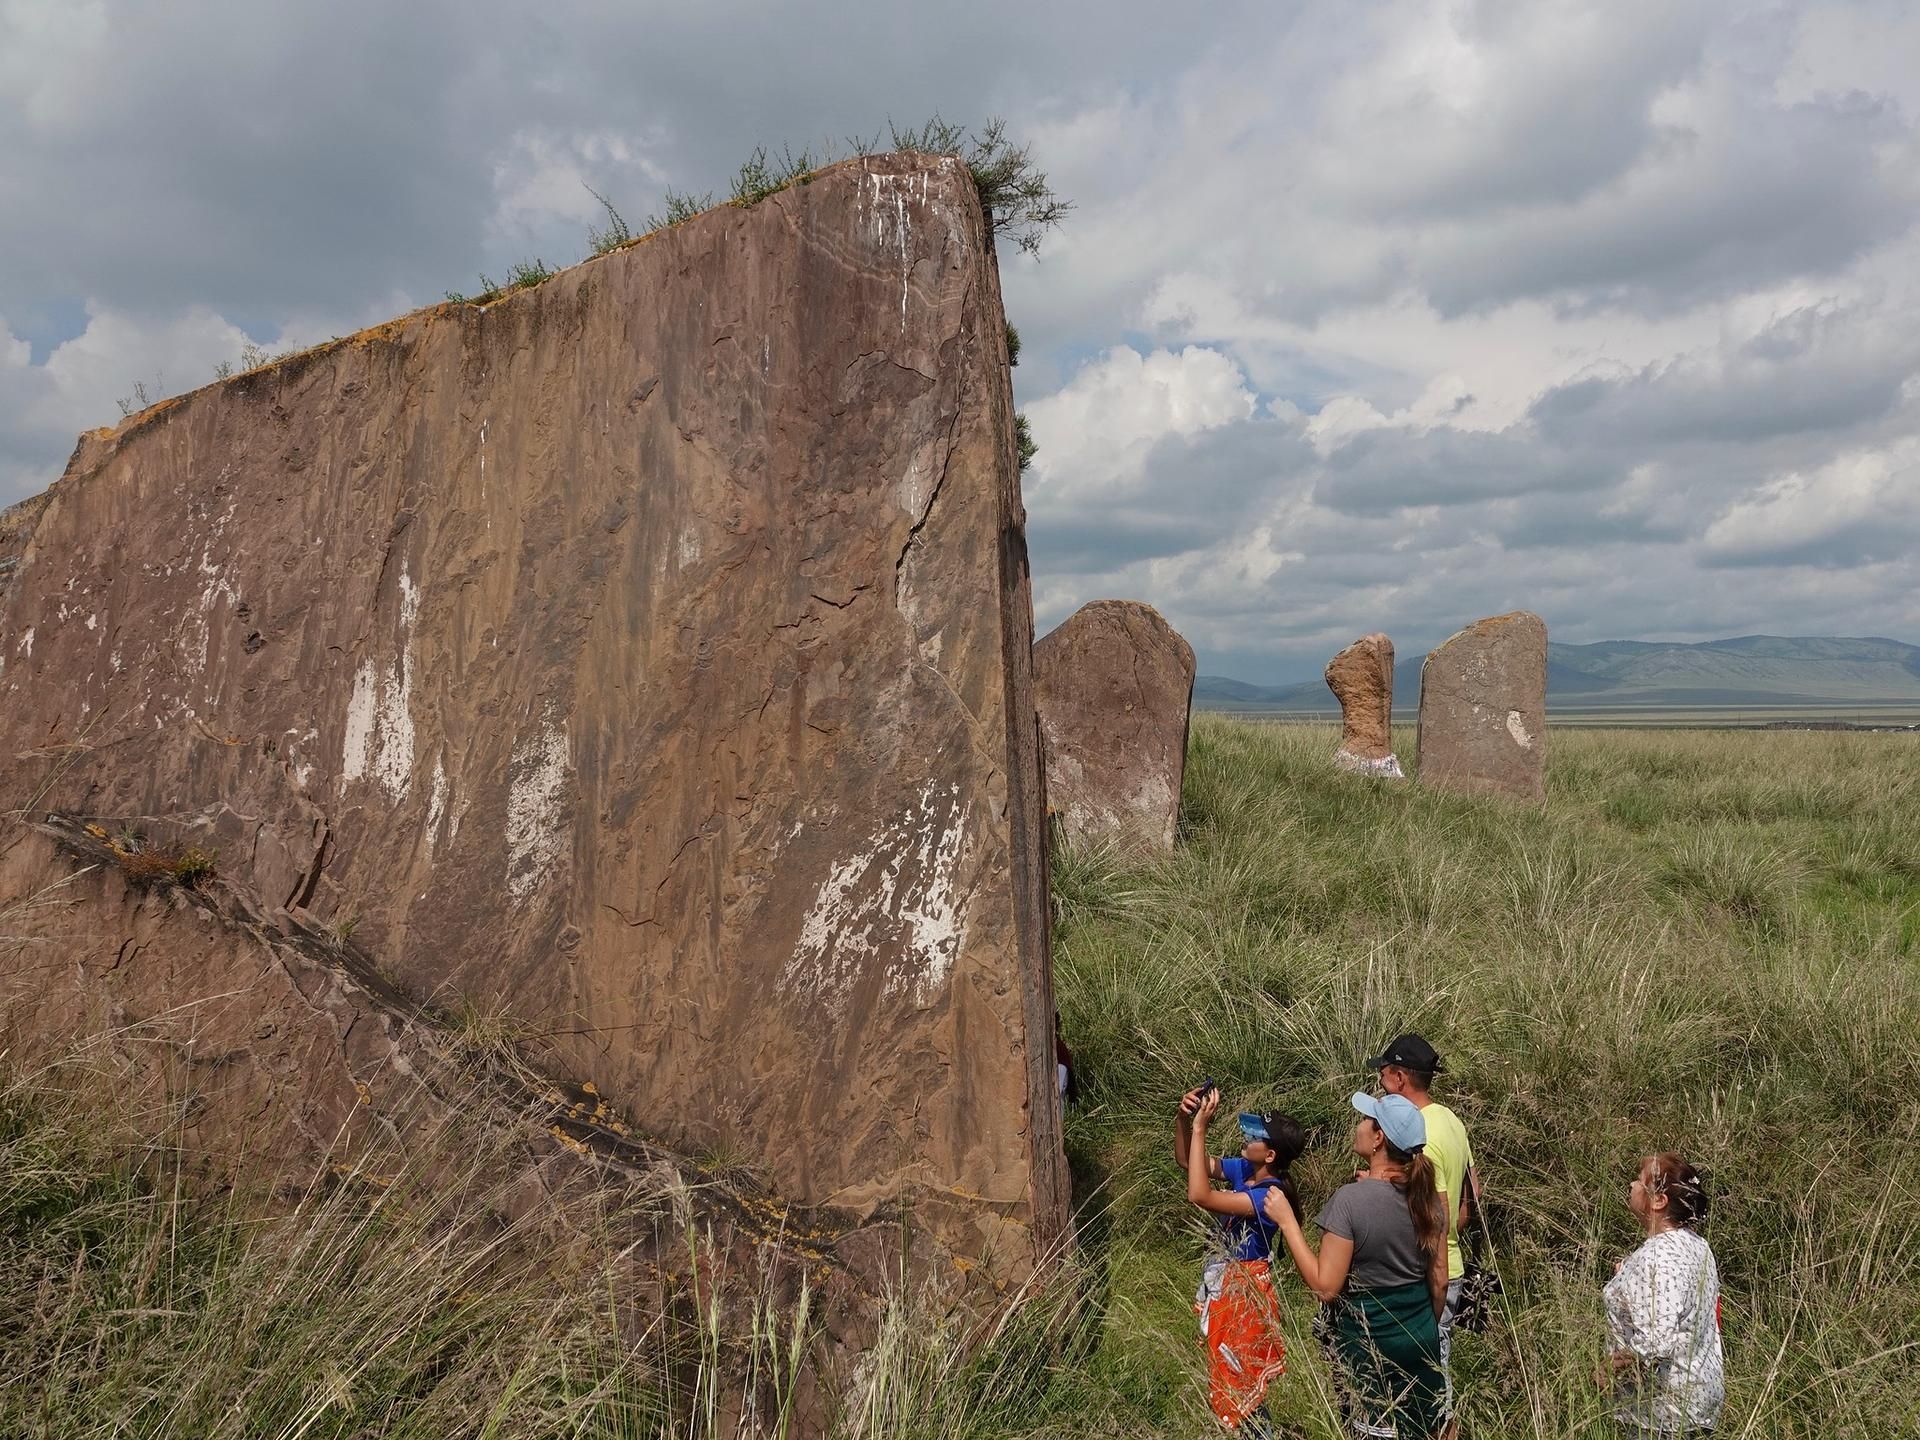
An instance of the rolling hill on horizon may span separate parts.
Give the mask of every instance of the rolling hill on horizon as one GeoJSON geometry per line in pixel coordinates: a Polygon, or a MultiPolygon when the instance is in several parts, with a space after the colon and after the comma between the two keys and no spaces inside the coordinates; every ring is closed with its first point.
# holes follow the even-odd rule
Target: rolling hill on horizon
{"type": "MultiPolygon", "coordinates": [[[[1880,637],[1788,637],[1753,635],[1703,642],[1604,641],[1578,645],[1548,644],[1548,698],[1550,706],[1581,709],[1696,706],[1784,706],[1886,702],[1920,705],[1920,646],[1880,637]]],[[[1223,677],[1199,676],[1195,686],[1195,707],[1216,710],[1337,710],[1337,704],[1321,680],[1269,688],[1223,677]]],[[[1395,666],[1395,709],[1417,706],[1423,654],[1402,659],[1395,666]]]]}

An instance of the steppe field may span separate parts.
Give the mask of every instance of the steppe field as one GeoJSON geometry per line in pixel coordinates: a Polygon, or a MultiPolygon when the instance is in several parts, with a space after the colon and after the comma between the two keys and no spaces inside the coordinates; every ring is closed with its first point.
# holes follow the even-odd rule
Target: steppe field
{"type": "MultiPolygon", "coordinates": [[[[955,1334],[901,1301],[841,1426],[849,1436],[1212,1436],[1190,1303],[1202,1235],[1168,1151],[1173,1104],[1186,1086],[1216,1076],[1229,1107],[1291,1110],[1317,1135],[1299,1176],[1311,1207],[1338,1181],[1362,1059],[1398,1029],[1422,1030],[1449,1060],[1439,1092],[1469,1124],[1499,1245],[1507,1307],[1489,1334],[1459,1340],[1455,1364],[1469,1437],[1606,1436],[1599,1286],[1638,1237],[1624,1199],[1640,1154],[1677,1146],[1711,1171],[1730,1391],[1721,1435],[1829,1440],[1920,1434],[1920,752],[1920,735],[1557,729],[1550,735],[1549,806],[1541,813],[1334,774],[1334,728],[1199,717],[1194,721],[1180,851],[1153,864],[1082,852],[1055,857],[1056,988],[1084,1090],[1067,1128],[1082,1208],[1079,1249],[1052,1287],[1017,1306],[969,1360],[956,1359],[955,1334]]],[[[696,1314],[638,1327],[623,1319],[589,1225],[539,1269],[496,1266],[483,1293],[445,1241],[448,1213],[485,1198],[446,1191],[378,1209],[314,1201],[285,1221],[250,1225],[173,1187],[162,1118],[118,1114],[109,1087],[0,1064],[0,1435],[177,1437],[709,1436],[729,1432],[719,1353],[743,1353],[696,1314]]],[[[1283,1434],[1334,1436],[1305,1290],[1290,1278],[1290,1371],[1272,1397],[1283,1434]]],[[[765,1315],[743,1351],[777,1377],[801,1316],[765,1315]]]]}

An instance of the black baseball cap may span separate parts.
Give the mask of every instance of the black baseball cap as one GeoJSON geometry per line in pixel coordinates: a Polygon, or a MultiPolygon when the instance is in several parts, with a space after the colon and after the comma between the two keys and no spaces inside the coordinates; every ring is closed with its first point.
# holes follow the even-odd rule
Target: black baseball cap
{"type": "Polygon", "coordinates": [[[1367,1069],[1378,1070],[1389,1065],[1424,1073],[1441,1073],[1445,1068],[1440,1056],[1424,1038],[1416,1033],[1407,1033],[1395,1037],[1384,1049],[1381,1054],[1366,1061],[1367,1069]]]}

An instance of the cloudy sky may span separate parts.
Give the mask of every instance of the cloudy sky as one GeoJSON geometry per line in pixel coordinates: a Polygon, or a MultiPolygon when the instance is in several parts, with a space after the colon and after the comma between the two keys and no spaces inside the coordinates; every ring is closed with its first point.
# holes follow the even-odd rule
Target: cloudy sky
{"type": "Polygon", "coordinates": [[[195,387],[250,340],[275,350],[374,323],[535,253],[558,265],[580,258],[598,187],[636,221],[670,188],[717,191],[754,144],[837,140],[939,110],[952,120],[1004,115],[1078,210],[1037,259],[1003,257],[1009,313],[1026,340],[1016,382],[1042,451],[1027,480],[1039,626],[1107,595],[1151,600],[1196,644],[1204,671],[1264,682],[1304,677],[1359,632],[1384,627],[1411,654],[1478,616],[1522,606],[1544,613],[1557,639],[1700,638],[1751,632],[1920,636],[1920,9],[1905,0],[1771,4],[1548,0],[1521,3],[973,0],[969,4],[446,0],[0,0],[0,504],[56,478],[79,430],[118,419],[118,399],[195,387]]]}

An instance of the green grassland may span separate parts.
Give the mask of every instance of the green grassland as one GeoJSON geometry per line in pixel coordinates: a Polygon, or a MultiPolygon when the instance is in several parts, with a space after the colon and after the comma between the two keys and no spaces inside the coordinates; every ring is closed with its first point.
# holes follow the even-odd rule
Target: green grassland
{"type": "MultiPolygon", "coordinates": [[[[1580,696],[1568,701],[1549,701],[1548,723],[1551,728],[1754,730],[1780,725],[1795,728],[1815,728],[1834,725],[1874,728],[1920,727],[1920,706],[1892,701],[1821,701],[1802,704],[1729,702],[1676,705],[1639,704],[1581,705],[1580,696]]],[[[1325,726],[1330,722],[1330,708],[1290,709],[1258,704],[1212,702],[1204,709],[1259,723],[1325,726]]],[[[1417,706],[1395,706],[1394,725],[1412,732],[1417,725],[1417,706]]],[[[1414,754],[1413,734],[1404,739],[1404,754],[1414,754]]]]}
{"type": "MultiPolygon", "coordinates": [[[[1450,1059],[1442,1093],[1466,1118],[1486,1178],[1512,1309],[1493,1335],[1464,1339],[1458,1358],[1470,1434],[1508,1436],[1603,1434],[1591,1375],[1602,1345],[1597,1290],[1635,1238],[1623,1195],[1640,1153],[1676,1145],[1710,1168],[1718,1194],[1710,1229],[1725,1287],[1730,1403],[1722,1433],[1811,1437],[1915,1432],[1920,1410],[1907,1377],[1920,1345],[1920,1107],[1911,1084],[1920,1048],[1920,738],[1897,734],[1554,732],[1544,812],[1333,774],[1333,727],[1262,726],[1203,716],[1194,727],[1180,852],[1156,865],[1069,854],[1056,865],[1057,983],[1089,1096],[1068,1131],[1077,1165],[1105,1179],[1116,1251],[1113,1390],[1141,1397],[1137,1426],[1201,1435],[1203,1421],[1170,1412],[1193,1394],[1186,1284],[1197,1249],[1166,1149],[1173,1098],[1204,1074],[1222,1078],[1229,1106],[1287,1109],[1321,1130],[1305,1189],[1322,1196],[1344,1167],[1345,1095],[1363,1079],[1362,1060],[1397,1029],[1420,1028],[1450,1059]]],[[[1331,1434],[1306,1343],[1278,1401],[1307,1435],[1331,1434]]]]}
{"type": "MultiPolygon", "coordinates": [[[[1082,1243],[1057,1284],[1019,1308],[970,1360],[908,1299],[895,1305],[841,1429],[858,1436],[1211,1436],[1190,1302],[1202,1235],[1168,1151],[1174,1100],[1202,1075],[1221,1079],[1229,1107],[1289,1109],[1316,1133],[1299,1175],[1311,1207],[1338,1181],[1362,1059],[1396,1029],[1419,1028],[1449,1057],[1441,1091],[1472,1131],[1509,1294],[1493,1331],[1459,1341],[1456,1361],[1468,1436],[1602,1436],[1600,1284],[1637,1237],[1623,1199],[1639,1154],[1679,1146],[1710,1170],[1716,1203],[1708,1229],[1723,1277],[1729,1394],[1722,1435],[1834,1439],[1920,1433],[1920,1097],[1920,735],[1555,730],[1544,811],[1335,774],[1333,728],[1198,717],[1194,723],[1179,850],[1158,861],[1089,852],[1058,854],[1054,874],[1056,988],[1085,1093],[1067,1120],[1082,1243]]],[[[158,1167],[42,1075],[5,1074],[0,1060],[0,1434],[29,1436],[708,1436],[732,1432],[713,1337],[624,1317],[591,1224],[568,1223],[558,1259],[523,1265],[494,1241],[483,1271],[458,1243],[481,1182],[371,1209],[348,1196],[263,1225],[181,1197],[158,1167]]],[[[1304,1290],[1288,1280],[1291,1365],[1272,1402],[1286,1434],[1334,1436],[1304,1290]]],[[[776,1371],[798,1316],[768,1316],[750,1352],[776,1371]]]]}
{"type": "Polygon", "coordinates": [[[1557,704],[1549,713],[1549,726],[1587,728],[1752,729],[1772,726],[1815,727],[1826,725],[1892,728],[1920,725],[1920,706],[1882,701],[1844,702],[1818,702],[1801,705],[1705,704],[1685,706],[1621,705],[1583,709],[1574,701],[1557,704]]]}

